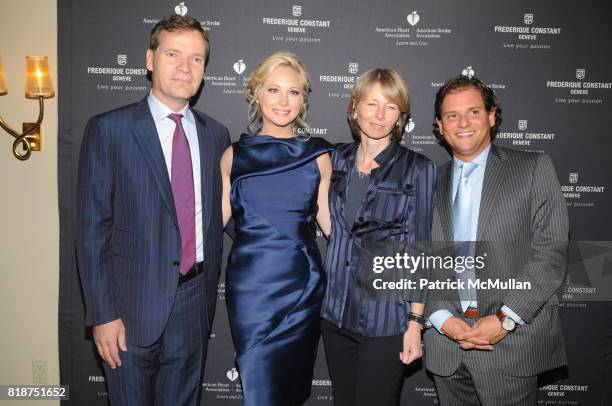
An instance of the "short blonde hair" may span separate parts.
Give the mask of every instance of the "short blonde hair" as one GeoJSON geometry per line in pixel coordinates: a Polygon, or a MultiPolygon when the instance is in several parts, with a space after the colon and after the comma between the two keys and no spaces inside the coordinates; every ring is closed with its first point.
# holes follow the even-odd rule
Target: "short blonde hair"
{"type": "Polygon", "coordinates": [[[391,102],[397,105],[400,111],[399,125],[395,126],[391,133],[391,140],[400,140],[402,135],[404,127],[410,116],[410,93],[406,85],[399,72],[393,68],[374,68],[365,72],[356,82],[353,88],[350,101],[347,110],[347,116],[352,133],[355,140],[359,142],[361,130],[355,116],[357,106],[367,95],[371,87],[377,83],[380,85],[383,96],[391,102]]]}
{"type": "Polygon", "coordinates": [[[295,121],[297,127],[309,133],[310,128],[306,120],[308,103],[311,86],[309,76],[301,61],[298,56],[290,52],[277,52],[264,59],[250,75],[246,91],[246,98],[249,104],[248,118],[249,120],[247,127],[251,134],[257,134],[261,129],[263,120],[260,106],[257,102],[258,97],[261,87],[271,73],[278,67],[285,66],[292,68],[302,77],[302,85],[303,105],[295,121]]]}

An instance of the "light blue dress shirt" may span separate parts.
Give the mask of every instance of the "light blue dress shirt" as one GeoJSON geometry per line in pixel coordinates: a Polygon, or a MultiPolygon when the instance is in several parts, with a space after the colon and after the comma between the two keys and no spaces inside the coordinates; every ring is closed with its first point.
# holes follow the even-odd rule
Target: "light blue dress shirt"
{"type": "Polygon", "coordinates": [[[195,198],[196,246],[196,262],[203,262],[203,255],[202,204],[200,161],[199,145],[194,115],[187,104],[181,111],[175,112],[170,109],[154,96],[150,91],[147,100],[148,104],[155,123],[162,149],[168,173],[171,180],[172,142],[176,124],[167,116],[172,113],[178,113],[183,115],[182,123],[189,145],[192,164],[195,198]]]}
{"type": "MultiPolygon", "coordinates": [[[[470,241],[476,241],[477,235],[479,210],[487,160],[490,150],[490,145],[484,150],[471,162],[477,165],[468,180],[473,194],[472,199],[470,233],[470,241]]],[[[432,325],[441,333],[441,327],[447,319],[453,316],[449,310],[445,309],[441,309],[433,313],[429,318],[432,325]]],[[[464,162],[453,156],[453,175],[452,188],[453,204],[454,201],[464,162]]],[[[516,322],[520,324],[524,324],[521,318],[505,305],[500,309],[516,322]]],[[[477,301],[469,301],[471,302],[461,301],[462,309],[469,307],[477,308],[477,301]]]]}

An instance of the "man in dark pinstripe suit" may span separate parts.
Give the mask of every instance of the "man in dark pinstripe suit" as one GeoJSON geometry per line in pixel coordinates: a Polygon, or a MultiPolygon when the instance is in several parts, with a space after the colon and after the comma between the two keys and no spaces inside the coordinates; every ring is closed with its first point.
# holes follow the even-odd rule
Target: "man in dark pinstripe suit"
{"type": "Polygon", "coordinates": [[[479,285],[462,289],[430,290],[426,314],[433,327],[425,332],[425,361],[427,369],[432,372],[441,405],[535,405],[537,401],[537,374],[565,365],[566,360],[558,313],[558,300],[555,294],[564,279],[568,231],[568,219],[566,206],[552,162],[547,155],[512,150],[492,145],[492,140],[501,121],[501,110],[494,92],[477,78],[458,76],[448,81],[437,93],[435,108],[435,133],[454,158],[438,170],[437,203],[434,213],[432,234],[435,241],[451,241],[455,255],[481,256],[486,259],[486,266],[481,270],[471,268],[460,274],[458,270],[434,271],[434,278],[478,281],[513,280],[522,284],[516,289],[484,289],[479,285]],[[474,244],[459,244],[458,241],[474,241],[474,244]]]}
{"type": "Polygon", "coordinates": [[[227,128],[207,116],[190,108],[189,101],[201,88],[209,47],[208,37],[198,21],[190,17],[172,16],[161,19],[153,28],[145,60],[152,79],[152,88],[148,96],[139,102],[90,118],[85,131],[79,165],[77,229],[77,257],[87,312],[85,324],[93,326],[93,336],[98,352],[103,360],[110,401],[114,405],[198,405],[205,357],[215,305],[222,252],[222,234],[220,156],[230,143],[227,128]]]}

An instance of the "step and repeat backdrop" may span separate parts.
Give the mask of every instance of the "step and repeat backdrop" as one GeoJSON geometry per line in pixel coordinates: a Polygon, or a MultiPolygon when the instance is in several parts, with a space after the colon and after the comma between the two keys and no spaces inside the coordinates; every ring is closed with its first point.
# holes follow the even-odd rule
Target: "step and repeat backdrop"
{"type": "MultiPolygon", "coordinates": [[[[78,158],[84,127],[89,116],[143,99],[149,89],[144,58],[152,26],[163,16],[176,13],[196,17],[211,36],[211,54],[204,88],[195,106],[226,125],[235,141],[248,123],[245,87],[249,74],[261,59],[278,50],[291,50],[302,58],[313,81],[309,117],[315,135],[335,143],[351,141],[345,113],[350,91],[360,74],[371,67],[394,66],[401,71],[412,92],[412,114],[404,134],[403,145],[425,154],[440,164],[450,157],[436,142],[432,131],[434,94],[446,79],[457,74],[477,75],[495,89],[502,103],[504,120],[496,142],[507,147],[548,153],[553,157],[570,213],[572,243],[569,277],[559,294],[569,367],[542,378],[539,401],[543,405],[607,405],[612,403],[612,306],[604,291],[612,286],[611,226],[612,124],[612,56],[610,52],[612,3],[605,0],[583,2],[563,0],[495,2],[480,0],[397,0],[377,1],[355,0],[254,0],[209,0],[89,1],[63,0],[58,2],[60,123],[59,174],[61,244],[59,325],[61,382],[70,385],[70,404],[105,405],[107,400],[104,376],[88,331],[83,327],[84,311],[74,252],[74,209],[78,158]]],[[[224,275],[218,288],[218,307],[210,343],[202,396],[205,405],[241,405],[241,380],[233,362],[233,348],[226,315],[224,275]]],[[[419,362],[407,369],[402,404],[419,406],[438,404],[432,380],[419,362]]],[[[321,344],[308,405],[331,405],[333,395],[321,344]]],[[[226,253],[232,241],[226,239],[226,253]]]]}

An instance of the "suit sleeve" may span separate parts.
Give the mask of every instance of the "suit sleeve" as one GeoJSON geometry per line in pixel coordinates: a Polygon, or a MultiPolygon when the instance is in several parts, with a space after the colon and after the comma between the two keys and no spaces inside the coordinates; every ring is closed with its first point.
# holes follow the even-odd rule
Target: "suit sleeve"
{"type": "Polygon", "coordinates": [[[566,269],[566,259],[568,243],[569,223],[566,203],[561,190],[552,161],[547,155],[540,154],[536,162],[532,179],[531,192],[531,254],[529,262],[517,276],[517,281],[529,282],[532,289],[512,290],[504,298],[503,303],[511,309],[527,323],[531,323],[540,310],[556,292],[563,282],[566,269]]]}
{"type": "Polygon", "coordinates": [[[78,267],[86,305],[86,325],[95,325],[105,323],[118,318],[113,298],[112,279],[113,258],[112,254],[113,194],[113,181],[112,157],[109,138],[96,118],[91,118],[87,125],[80,154],[77,196],[76,242],[78,267]]]}

